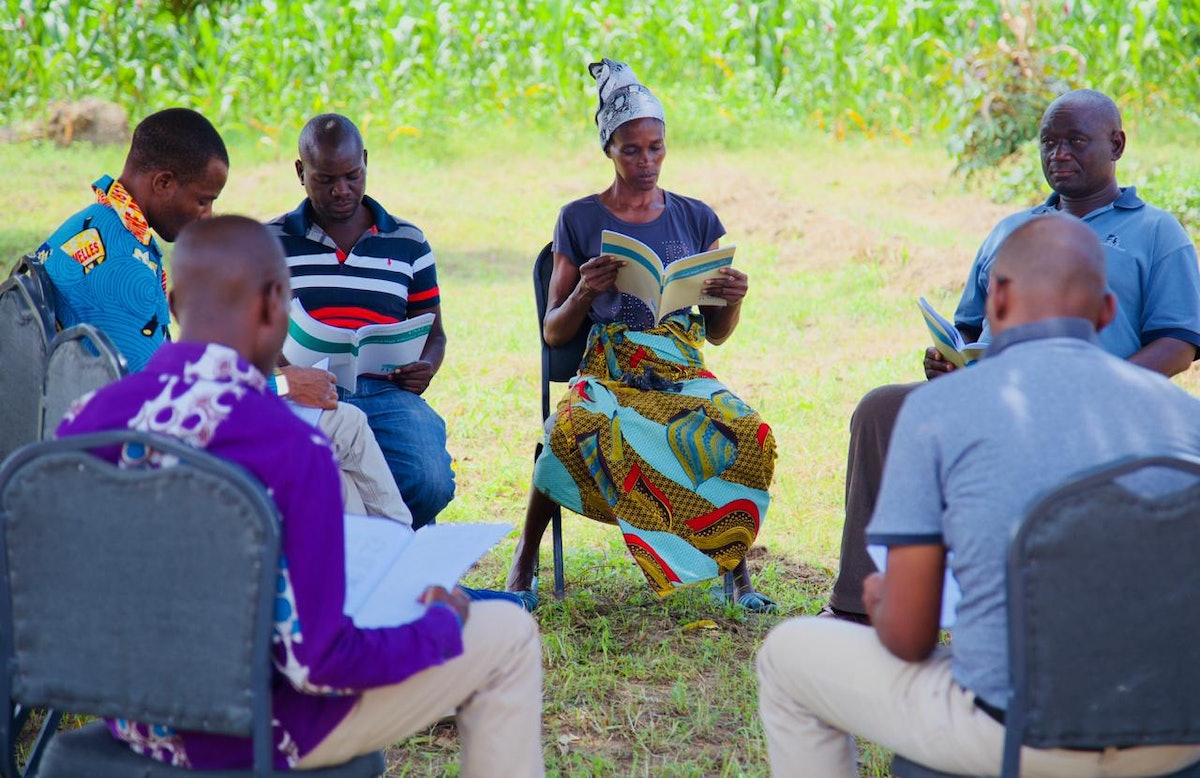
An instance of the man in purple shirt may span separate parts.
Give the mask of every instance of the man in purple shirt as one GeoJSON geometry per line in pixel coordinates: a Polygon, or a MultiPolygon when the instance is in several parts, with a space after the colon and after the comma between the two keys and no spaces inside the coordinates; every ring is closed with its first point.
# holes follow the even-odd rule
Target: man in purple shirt
{"type": "MultiPolygon", "coordinates": [[[[241,465],[267,487],[282,516],[282,547],[273,654],[277,678],[273,694],[275,765],[280,768],[312,768],[334,764],[392,744],[455,709],[462,742],[462,776],[542,776],[540,729],[541,683],[540,643],[536,626],[528,614],[504,602],[469,603],[462,592],[433,587],[425,593],[426,612],[419,620],[392,628],[358,629],[343,612],[346,579],[341,496],[337,469],[328,438],[298,419],[266,385],[286,334],[291,291],[282,249],[264,227],[247,218],[228,216],[192,223],[180,233],[173,261],[175,282],[169,301],[181,328],[179,342],[164,344],[143,370],[79,400],[59,427],[59,436],[130,427],[170,435],[241,465]]],[[[197,769],[246,768],[252,763],[249,739],[174,730],[152,724],[111,720],[110,731],[136,751],[160,760],[197,769]]]]}

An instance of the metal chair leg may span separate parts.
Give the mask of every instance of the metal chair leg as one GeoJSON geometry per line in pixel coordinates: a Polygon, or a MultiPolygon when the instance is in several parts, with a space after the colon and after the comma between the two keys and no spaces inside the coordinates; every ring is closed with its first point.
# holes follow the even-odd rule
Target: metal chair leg
{"type": "Polygon", "coordinates": [[[565,597],[565,584],[563,550],[562,509],[556,505],[552,514],[551,521],[553,554],[555,599],[560,600],[565,597]]]}
{"type": "Polygon", "coordinates": [[[41,759],[51,739],[56,733],[63,714],[55,709],[47,709],[38,735],[30,751],[25,767],[24,776],[36,776],[41,759]]]}

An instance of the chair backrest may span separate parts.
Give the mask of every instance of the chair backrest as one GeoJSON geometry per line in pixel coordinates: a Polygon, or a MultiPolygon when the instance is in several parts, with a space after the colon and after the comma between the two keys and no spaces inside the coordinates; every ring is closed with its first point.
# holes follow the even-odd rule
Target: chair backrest
{"type": "Polygon", "coordinates": [[[58,333],[51,342],[44,373],[41,413],[41,438],[46,439],[51,437],[73,401],[82,396],[117,380],[127,373],[127,366],[117,347],[103,332],[88,324],[78,324],[58,333]]]}
{"type": "Polygon", "coordinates": [[[0,399],[0,460],[23,445],[39,439],[41,429],[40,410],[43,378],[50,341],[54,333],[54,319],[36,285],[28,275],[12,276],[0,285],[0,399]]]}
{"type": "Polygon", "coordinates": [[[1200,562],[1200,460],[1175,457],[1147,457],[1121,462],[1077,478],[1036,502],[1015,534],[1008,556],[1009,653],[1013,695],[1008,707],[1004,775],[1017,775],[1020,743],[1039,748],[1093,748],[1200,742],[1200,562]]]}
{"type": "Polygon", "coordinates": [[[579,369],[587,343],[592,322],[588,318],[569,342],[561,346],[549,347],[542,336],[544,319],[548,307],[549,287],[554,263],[552,243],[548,243],[540,252],[534,264],[533,277],[538,320],[538,331],[541,344],[541,374],[542,418],[548,418],[550,411],[549,383],[568,381],[579,369]]]}
{"type": "MultiPolygon", "coordinates": [[[[123,430],[31,444],[9,458],[0,471],[0,565],[4,566],[0,602],[0,647],[7,672],[0,672],[0,704],[23,704],[254,738],[255,774],[265,775],[270,768],[270,644],[279,548],[278,515],[263,487],[236,466],[174,440],[147,433],[123,430]],[[163,467],[129,469],[109,463],[120,449],[140,458],[151,450],[162,457],[163,467]]],[[[4,746],[11,754],[12,738],[7,717],[0,717],[4,746]]]]}
{"type": "Polygon", "coordinates": [[[47,324],[51,332],[57,330],[54,303],[54,285],[44,264],[35,254],[26,254],[16,262],[9,276],[26,276],[33,285],[44,306],[43,310],[48,320],[47,324]]]}

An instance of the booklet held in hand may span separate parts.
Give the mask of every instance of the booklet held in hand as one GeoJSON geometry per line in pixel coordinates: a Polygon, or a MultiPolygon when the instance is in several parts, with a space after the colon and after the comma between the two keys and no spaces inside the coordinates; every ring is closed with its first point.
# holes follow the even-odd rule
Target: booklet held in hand
{"type": "Polygon", "coordinates": [[[336,327],[320,322],[307,313],[298,298],[293,298],[289,312],[288,335],[283,347],[283,355],[292,365],[311,366],[323,359],[328,359],[328,370],[336,375],[336,384],[354,393],[359,374],[388,376],[397,368],[420,359],[435,317],[433,313],[425,313],[400,322],[368,325],[355,330],[336,327]]]}
{"type": "Polygon", "coordinates": [[[960,368],[968,366],[982,357],[988,346],[986,342],[967,343],[955,326],[936,311],[923,296],[918,301],[923,318],[932,337],[934,346],[941,354],[945,360],[960,368]]]}
{"type": "Polygon", "coordinates": [[[474,563],[513,529],[512,524],[432,524],[415,533],[409,526],[388,518],[345,514],[346,587],[344,611],[359,628],[391,627],[412,622],[424,615],[427,606],[418,600],[426,589],[435,585],[451,590],[474,563]]]}
{"type": "Polygon", "coordinates": [[[618,257],[626,262],[617,272],[616,284],[618,291],[640,298],[651,311],[657,323],[673,312],[696,305],[725,306],[728,302],[722,298],[703,294],[703,288],[706,281],[720,276],[721,269],[732,265],[735,246],[722,247],[700,253],[672,262],[665,268],[659,256],[646,244],[618,232],[603,230],[601,253],[618,257]]]}

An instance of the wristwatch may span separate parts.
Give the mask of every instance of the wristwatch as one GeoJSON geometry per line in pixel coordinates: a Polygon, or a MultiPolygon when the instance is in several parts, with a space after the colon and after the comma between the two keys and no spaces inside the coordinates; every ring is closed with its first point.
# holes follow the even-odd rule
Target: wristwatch
{"type": "Polygon", "coordinates": [[[280,397],[284,397],[288,395],[290,391],[290,387],[288,381],[281,368],[276,367],[273,372],[276,394],[280,397]]]}

